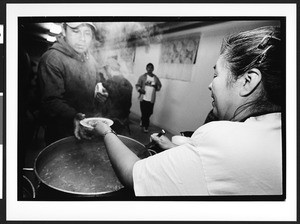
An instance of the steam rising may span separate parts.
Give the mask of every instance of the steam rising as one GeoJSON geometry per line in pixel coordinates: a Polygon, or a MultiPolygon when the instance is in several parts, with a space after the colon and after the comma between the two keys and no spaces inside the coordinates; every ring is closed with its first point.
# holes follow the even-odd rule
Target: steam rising
{"type": "Polygon", "coordinates": [[[99,68],[101,71],[104,66],[111,66],[118,67],[117,62],[119,65],[121,73],[125,76],[130,76],[133,72],[132,72],[135,55],[135,51],[136,47],[141,46],[145,46],[149,48],[151,43],[158,42],[161,40],[161,35],[157,27],[156,27],[151,23],[129,22],[96,22],[95,24],[97,28],[96,41],[93,51],[96,58],[99,63],[99,68]],[[116,62],[111,63],[113,58],[116,62]]]}

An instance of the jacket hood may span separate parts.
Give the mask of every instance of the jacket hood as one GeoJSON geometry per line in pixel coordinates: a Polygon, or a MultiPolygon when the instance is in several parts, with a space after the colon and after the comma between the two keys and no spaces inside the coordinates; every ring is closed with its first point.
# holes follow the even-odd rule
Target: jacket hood
{"type": "Polygon", "coordinates": [[[57,42],[54,43],[50,48],[58,51],[70,57],[80,61],[85,61],[87,57],[88,53],[88,52],[85,54],[79,54],[67,43],[62,35],[59,35],[57,38],[57,42]]]}

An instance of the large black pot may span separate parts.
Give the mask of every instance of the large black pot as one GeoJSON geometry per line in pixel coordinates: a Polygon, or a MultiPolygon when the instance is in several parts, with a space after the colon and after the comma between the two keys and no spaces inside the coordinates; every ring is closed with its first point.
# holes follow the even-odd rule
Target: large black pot
{"type": "MultiPolygon", "coordinates": [[[[129,199],[133,196],[133,192],[125,188],[119,181],[115,174],[107,154],[104,142],[100,139],[90,140],[78,140],[72,136],[57,141],[48,146],[40,152],[35,160],[34,167],[34,171],[40,182],[39,189],[39,194],[41,199],[55,200],[76,198],[76,200],[80,198],[100,198],[116,200],[129,199]]],[[[149,156],[150,154],[143,144],[135,140],[125,136],[119,135],[120,140],[137,155],[141,159],[149,156]]]]}

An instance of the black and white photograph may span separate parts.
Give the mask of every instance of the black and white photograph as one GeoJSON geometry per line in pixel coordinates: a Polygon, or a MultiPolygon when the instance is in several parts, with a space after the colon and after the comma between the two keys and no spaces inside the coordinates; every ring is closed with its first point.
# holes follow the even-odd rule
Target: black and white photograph
{"type": "Polygon", "coordinates": [[[296,84],[295,51],[291,45],[296,43],[295,32],[295,4],[232,4],[133,4],[49,4],[36,4],[6,4],[6,70],[4,100],[6,118],[4,141],[5,175],[6,220],[13,220],[136,221],[140,220],[207,221],[255,221],[282,220],[289,219],[295,210],[286,208],[294,203],[294,183],[287,174],[296,167],[296,149],[294,139],[295,93],[292,87],[296,84]]]}
{"type": "Polygon", "coordinates": [[[159,21],[139,22],[133,17],[126,23],[115,17],[112,21],[97,22],[106,19],[84,18],[65,18],[66,22],[38,22],[19,17],[18,75],[18,155],[20,174],[27,184],[31,170],[37,178],[33,192],[22,185],[19,199],[46,197],[57,200],[70,196],[80,197],[91,196],[101,198],[108,194],[129,199],[141,196],[243,196],[284,195],[283,174],[283,153],[282,140],[285,136],[281,126],[285,103],[284,70],[285,20],[278,18],[259,20],[235,20],[196,18],[189,19],[154,18],[159,21]],[[180,38],[180,34],[199,31],[199,35],[194,38],[180,38]],[[179,36],[176,40],[161,44],[165,36],[179,36]],[[229,39],[224,39],[218,52],[220,40],[230,33],[229,39]],[[263,73],[279,75],[277,77],[263,77],[263,73]],[[239,77],[244,77],[237,90],[239,77]],[[185,56],[192,52],[191,61],[185,56]],[[211,44],[209,53],[203,54],[211,44]],[[227,74],[237,75],[228,79],[227,74]],[[201,99],[210,94],[207,99],[201,99]]]}

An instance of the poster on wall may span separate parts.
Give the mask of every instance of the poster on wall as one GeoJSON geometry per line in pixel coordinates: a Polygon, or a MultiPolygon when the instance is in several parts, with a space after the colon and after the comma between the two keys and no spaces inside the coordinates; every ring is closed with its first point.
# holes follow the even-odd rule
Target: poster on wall
{"type": "Polygon", "coordinates": [[[192,37],[194,36],[189,35],[188,36],[182,37],[175,39],[171,40],[167,40],[162,43],[161,52],[160,63],[173,64],[195,64],[196,60],[198,46],[199,44],[199,40],[200,36],[192,37]]]}
{"type": "Polygon", "coordinates": [[[197,57],[197,53],[199,45],[200,39],[200,34],[189,34],[189,35],[177,37],[178,38],[167,39],[161,43],[161,52],[159,64],[159,72],[163,78],[178,80],[186,81],[190,81],[191,79],[193,65],[196,63],[197,57]]]}

